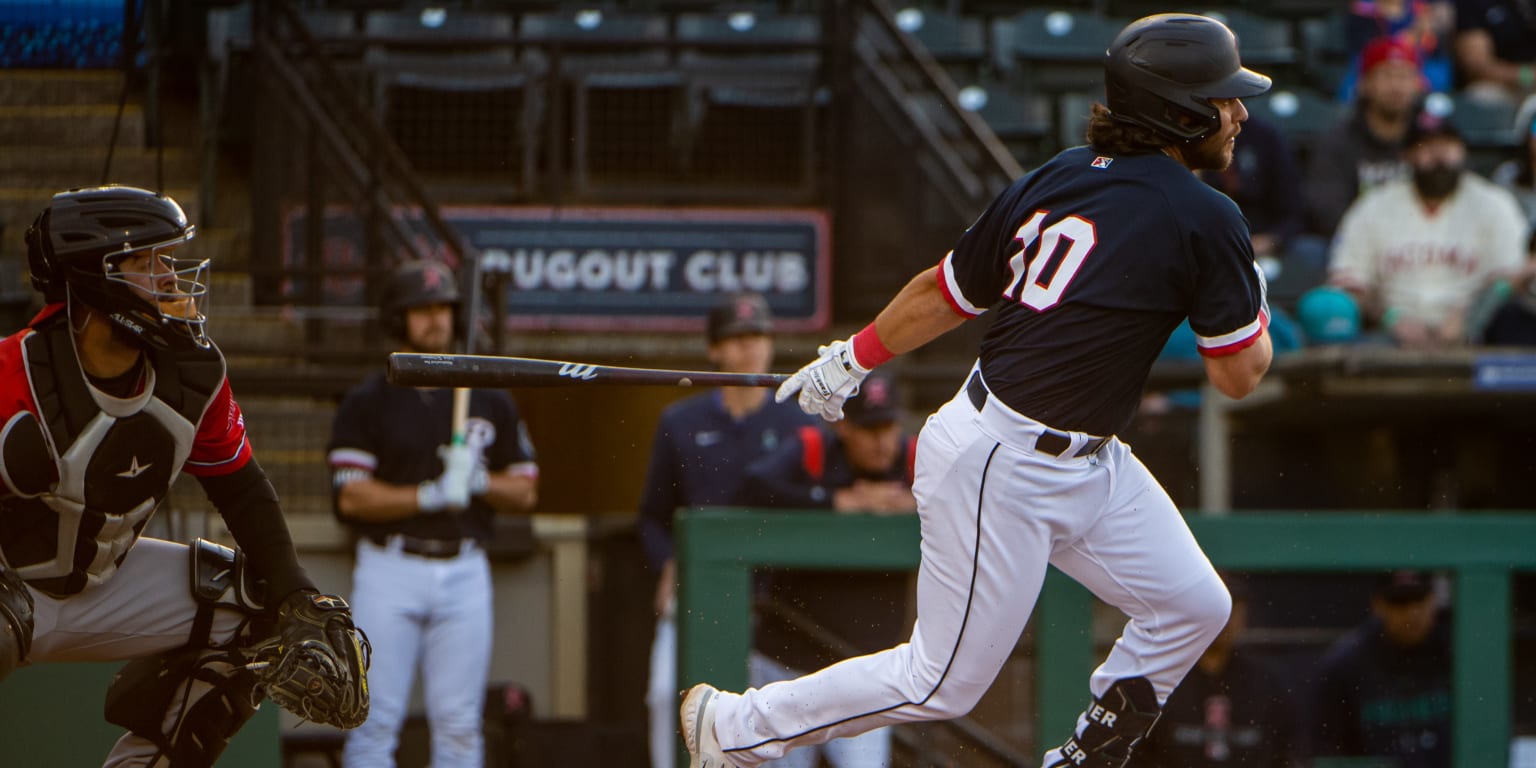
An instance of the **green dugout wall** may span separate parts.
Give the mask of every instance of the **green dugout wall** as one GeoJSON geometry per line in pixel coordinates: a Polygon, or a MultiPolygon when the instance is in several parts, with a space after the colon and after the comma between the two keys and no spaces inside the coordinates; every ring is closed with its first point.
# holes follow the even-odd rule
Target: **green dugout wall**
{"type": "MultiPolygon", "coordinates": [[[[1249,514],[1227,517],[1189,516],[1188,523],[1217,568],[1250,571],[1347,571],[1415,567],[1449,571],[1454,575],[1454,716],[1456,765],[1507,765],[1511,725],[1512,683],[1512,571],[1536,569],[1536,514],[1324,513],[1302,514],[1249,514]]],[[[677,523],[677,554],[680,570],[678,627],[680,682],[684,688],[701,680],[736,691],[744,688],[750,639],[751,573],[754,567],[837,569],[903,569],[917,566],[919,537],[916,517],[848,516],[829,513],[706,509],[683,512],[677,523]]],[[[1096,661],[1091,640],[1091,595],[1052,569],[1034,615],[1037,641],[1037,733],[1067,733],[1087,699],[1086,680],[1096,661]]]]}

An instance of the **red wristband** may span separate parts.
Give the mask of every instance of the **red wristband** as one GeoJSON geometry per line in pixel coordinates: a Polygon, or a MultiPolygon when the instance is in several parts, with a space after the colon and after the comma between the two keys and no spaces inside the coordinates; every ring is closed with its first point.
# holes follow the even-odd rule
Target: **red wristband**
{"type": "Polygon", "coordinates": [[[896,355],[886,347],[883,341],[879,337],[875,323],[871,322],[866,328],[854,335],[852,342],[853,354],[856,362],[868,370],[872,369],[890,360],[896,355]]]}

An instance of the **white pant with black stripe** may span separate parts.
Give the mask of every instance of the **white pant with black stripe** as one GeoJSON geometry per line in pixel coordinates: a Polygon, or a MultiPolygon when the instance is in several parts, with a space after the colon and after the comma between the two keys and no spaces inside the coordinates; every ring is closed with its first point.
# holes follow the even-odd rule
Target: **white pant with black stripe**
{"type": "MultiPolygon", "coordinates": [[[[804,677],[719,697],[714,729],[729,758],[743,768],[754,768],[795,748],[903,722],[948,719],[967,714],[983,696],[1012,651],[1035,605],[1049,562],[1131,617],[1113,649],[1088,682],[1092,695],[1099,696],[1117,679],[1144,675],[1152,682],[1162,703],[1224,625],[1230,609],[1230,596],[1165,492],[1126,444],[1111,439],[1094,457],[1069,458],[1088,436],[1075,433],[1063,459],[1033,450],[1043,427],[989,397],[979,412],[964,391],[928,419],[918,442],[914,491],[918,501],[922,539],[917,594],[918,618],[910,641],[889,650],[850,659],[804,677]]],[[[1043,734],[1046,743],[1061,743],[1071,734],[1043,734]]]]}

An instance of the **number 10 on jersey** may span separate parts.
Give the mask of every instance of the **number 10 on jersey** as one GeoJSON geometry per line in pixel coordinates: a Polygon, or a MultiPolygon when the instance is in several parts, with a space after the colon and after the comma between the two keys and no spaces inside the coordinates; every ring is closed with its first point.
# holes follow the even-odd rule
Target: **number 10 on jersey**
{"type": "Polygon", "coordinates": [[[1093,222],[1075,215],[1070,215],[1042,229],[1042,224],[1049,211],[1037,210],[1017,231],[1014,239],[1021,244],[1020,250],[1009,259],[1009,268],[1012,276],[1003,293],[1004,297],[1014,299],[1036,311],[1044,311],[1056,305],[1096,244],[1096,228],[1093,222]],[[1063,254],[1062,240],[1068,241],[1063,254]]]}

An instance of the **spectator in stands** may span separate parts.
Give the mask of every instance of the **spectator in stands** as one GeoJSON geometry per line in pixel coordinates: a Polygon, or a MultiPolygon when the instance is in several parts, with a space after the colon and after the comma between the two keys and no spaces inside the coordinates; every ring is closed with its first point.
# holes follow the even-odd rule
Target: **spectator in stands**
{"type": "MultiPolygon", "coordinates": [[[[1447,0],[1358,0],[1350,4],[1345,26],[1346,44],[1356,73],[1364,53],[1371,43],[1384,38],[1402,43],[1415,51],[1430,91],[1449,92],[1454,87],[1450,48],[1455,19],[1455,6],[1447,0]]],[[[1353,99],[1356,80],[1352,73],[1341,85],[1341,97],[1345,102],[1353,99]]]]}
{"type": "Polygon", "coordinates": [[[1519,202],[1528,222],[1536,223],[1536,95],[1526,99],[1517,116],[1515,124],[1522,142],[1515,156],[1500,163],[1490,175],[1491,180],[1508,190],[1519,202]]]}
{"type": "Polygon", "coordinates": [[[1368,45],[1361,56],[1359,81],[1352,115],[1335,130],[1323,134],[1310,148],[1305,176],[1305,206],[1309,231],[1324,240],[1333,237],[1345,210],[1360,195],[1381,184],[1403,176],[1407,170],[1402,158],[1403,139],[1425,91],[1425,82],[1420,72],[1417,50],[1393,38],[1381,38],[1368,45]]]}
{"type": "MultiPolygon", "coordinates": [[[[649,744],[653,768],[674,768],[679,682],[677,678],[675,604],[676,568],[673,556],[673,523],[676,510],[709,505],[728,505],[735,502],[745,470],[755,460],[771,452],[803,426],[814,422],[793,402],[775,403],[770,390],[759,388],[722,388],[680,400],[665,410],[656,429],[640,505],[639,532],[650,564],[659,574],[653,603],[658,619],[652,650],[647,702],[650,712],[649,744]]],[[[773,358],[772,315],[763,296],[749,293],[726,296],[712,308],[707,320],[708,358],[720,370],[753,373],[767,373],[773,358]]]]}
{"type": "MultiPolygon", "coordinates": [[[[739,501],[743,506],[830,510],[842,513],[909,514],[917,509],[912,490],[915,437],[903,433],[900,423],[900,396],[894,379],[877,369],[863,382],[859,394],[845,404],[845,418],[829,425],[806,425],[776,451],[751,465],[743,482],[739,501]]],[[[900,643],[906,633],[907,573],[792,570],[773,572],[764,585],[770,608],[759,617],[751,666],[751,684],[756,687],[801,676],[852,655],[873,652],[900,643]],[[847,646],[834,648],[812,639],[791,613],[841,639],[847,646]]],[[[798,750],[765,765],[775,768],[814,768],[821,754],[835,768],[888,768],[891,764],[891,733],[886,727],[856,736],[798,750]]]]}
{"type": "Polygon", "coordinates": [[[1370,618],[1336,642],[1326,653],[1320,665],[1313,734],[1313,756],[1393,757],[1400,768],[1451,768],[1451,676],[1452,660],[1448,628],[1441,618],[1432,575],[1421,571],[1399,571],[1383,576],[1372,593],[1370,618]]]}
{"type": "Polygon", "coordinates": [[[1300,231],[1304,222],[1301,204],[1300,176],[1291,147],[1281,133],[1271,124],[1251,115],[1243,124],[1241,134],[1235,141],[1233,162],[1223,171],[1204,171],[1200,175],[1209,185],[1223,192],[1238,204],[1249,225],[1254,256],[1268,271],[1283,270],[1286,251],[1292,237],[1300,231]]]}
{"type": "Polygon", "coordinates": [[[1248,768],[1292,768],[1299,765],[1299,722],[1290,689],[1279,671],[1268,663],[1242,650],[1237,644],[1246,628],[1248,592],[1242,581],[1226,580],[1234,604],[1227,624],[1170,696],[1154,729],[1137,749],[1128,768],[1220,768],[1227,765],[1248,768]]]}
{"type": "Polygon", "coordinates": [[[1455,51],[1457,64],[1464,83],[1464,91],[1471,96],[1490,100],[1516,102],[1536,91],[1536,6],[1522,0],[1457,0],[1455,51]]]}
{"type": "Polygon", "coordinates": [[[1528,226],[1515,200],[1508,192],[1465,169],[1467,150],[1461,134],[1450,120],[1422,111],[1414,120],[1405,139],[1404,156],[1412,170],[1410,178],[1393,181],[1361,198],[1347,210],[1333,250],[1329,283],[1348,291],[1361,306],[1363,314],[1400,346],[1423,349],[1465,344],[1476,330],[1468,325],[1468,313],[1491,284],[1517,272],[1524,265],[1528,226]]]}

